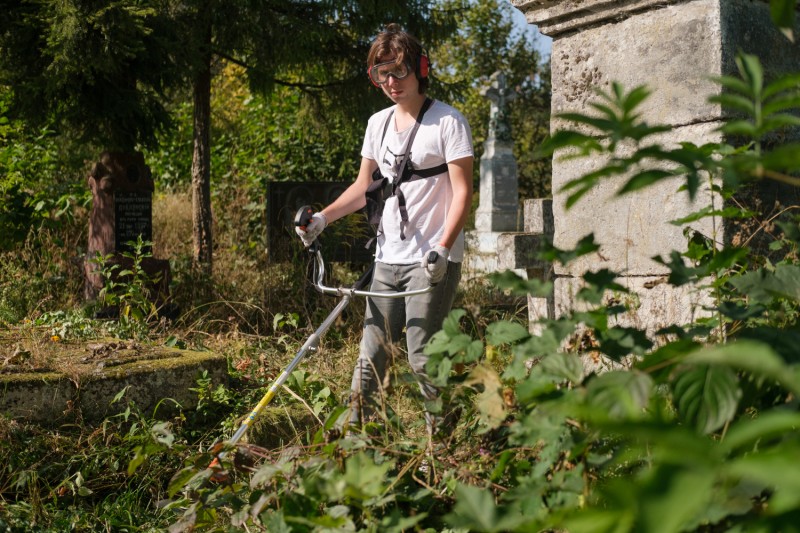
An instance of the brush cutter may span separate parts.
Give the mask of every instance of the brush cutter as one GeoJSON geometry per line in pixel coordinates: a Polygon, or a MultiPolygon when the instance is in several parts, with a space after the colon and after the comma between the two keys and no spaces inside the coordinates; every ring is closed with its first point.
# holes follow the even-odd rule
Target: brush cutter
{"type": "MultiPolygon", "coordinates": [[[[270,402],[297,366],[305,357],[308,353],[316,351],[321,338],[349,304],[353,296],[360,296],[378,298],[400,298],[427,293],[433,290],[433,285],[422,289],[391,293],[363,290],[371,281],[374,265],[361,276],[351,288],[325,286],[323,282],[325,271],[324,263],[318,242],[314,241],[307,251],[314,256],[315,265],[312,283],[317,290],[324,294],[334,294],[342,297],[339,303],[301,347],[294,358],[270,386],[266,393],[240,426],[228,442],[227,449],[237,444],[260,413],[270,402]]],[[[294,221],[296,226],[303,228],[310,222],[313,211],[309,206],[304,206],[297,213],[294,221]]],[[[209,468],[214,469],[219,469],[226,454],[224,450],[217,453],[209,468]]],[[[432,263],[438,256],[428,258],[432,263]]],[[[225,476],[219,476],[217,480],[222,480],[225,476]]]]}

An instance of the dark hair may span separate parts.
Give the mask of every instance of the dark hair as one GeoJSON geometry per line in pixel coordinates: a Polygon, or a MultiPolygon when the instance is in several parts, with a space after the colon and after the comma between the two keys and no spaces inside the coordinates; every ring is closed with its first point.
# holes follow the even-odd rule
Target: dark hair
{"type": "Polygon", "coordinates": [[[429,84],[428,76],[422,77],[420,71],[420,64],[422,56],[426,54],[420,41],[412,35],[406,32],[396,23],[391,23],[376,38],[371,45],[367,59],[368,67],[371,67],[388,57],[394,56],[398,65],[405,62],[412,66],[419,81],[419,93],[424,95],[429,84]]]}

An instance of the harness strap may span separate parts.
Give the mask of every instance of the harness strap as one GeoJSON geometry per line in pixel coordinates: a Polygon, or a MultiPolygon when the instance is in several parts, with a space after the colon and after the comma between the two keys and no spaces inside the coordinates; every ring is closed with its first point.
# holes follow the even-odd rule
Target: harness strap
{"type": "MultiPolygon", "coordinates": [[[[397,196],[401,219],[401,240],[405,240],[405,228],[408,222],[408,216],[405,197],[399,186],[403,183],[429,178],[446,172],[448,168],[446,163],[427,169],[414,169],[409,157],[415,136],[425,113],[433,103],[432,98],[426,98],[416,119],[415,124],[406,142],[406,148],[402,159],[398,168],[402,169],[400,176],[395,179],[393,183],[389,184],[388,179],[382,176],[379,180],[374,180],[369,189],[384,188],[384,199],[393,196],[397,196]]],[[[381,147],[394,111],[393,109],[389,114],[384,125],[381,141],[381,147]]],[[[380,221],[376,237],[383,233],[382,220],[380,221]]]]}

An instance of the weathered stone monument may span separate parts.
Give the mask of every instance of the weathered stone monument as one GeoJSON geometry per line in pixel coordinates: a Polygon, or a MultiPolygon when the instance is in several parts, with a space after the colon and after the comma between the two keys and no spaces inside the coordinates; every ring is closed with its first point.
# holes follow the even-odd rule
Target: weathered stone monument
{"type": "MultiPolygon", "coordinates": [[[[800,45],[789,42],[772,23],[767,2],[746,0],[511,0],[531,24],[536,24],[541,33],[552,37],[552,130],[561,128],[557,114],[572,111],[591,115],[596,88],[608,90],[612,81],[618,81],[628,90],[645,84],[653,93],[640,109],[642,117],[650,124],[667,124],[672,128],[660,141],[667,147],[686,140],[698,144],[725,140],[717,129],[727,114],[718,103],[708,103],[708,97],[721,91],[710,77],[737,73],[734,58],[738,50],[759,56],[768,79],[789,71],[800,71],[800,45]]],[[[652,332],[663,326],[688,322],[700,311],[706,293],[689,288],[677,288],[664,283],[669,269],[651,259],[655,256],[667,256],[671,250],[686,250],[687,244],[682,228],[668,223],[720,200],[705,187],[691,203],[685,193],[677,191],[678,181],[660,183],[639,193],[619,197],[615,195],[625,177],[605,181],[569,210],[565,206],[566,194],[559,192],[563,185],[599,167],[602,161],[582,159],[565,160],[553,158],[553,242],[559,249],[572,249],[581,237],[593,232],[601,250],[565,266],[556,264],[553,273],[555,288],[552,311],[556,316],[578,306],[574,296],[581,287],[583,272],[605,268],[621,273],[620,283],[632,290],[638,300],[635,311],[620,320],[652,332]]],[[[692,223],[693,230],[720,243],[731,242],[736,228],[717,226],[708,218],[692,223]]],[[[768,193],[763,202],[777,202],[786,190],[768,193]]]]}
{"type": "MultiPolygon", "coordinates": [[[[97,298],[104,284],[100,266],[95,259],[98,253],[108,258],[104,265],[130,266],[131,260],[121,254],[132,251],[130,241],[136,242],[140,236],[143,241],[152,242],[152,197],[154,185],[149,167],[145,163],[142,153],[115,153],[105,152],[93,167],[88,178],[88,184],[92,192],[93,203],[90,217],[87,255],[84,262],[85,280],[85,298],[91,301],[97,298]]],[[[145,256],[141,265],[150,279],[157,282],[153,288],[157,298],[162,301],[168,296],[170,269],[168,261],[145,256]]]]}
{"type": "Polygon", "coordinates": [[[512,152],[513,144],[510,128],[507,119],[507,104],[515,98],[515,92],[507,87],[505,77],[502,73],[496,73],[483,93],[490,101],[490,116],[489,133],[480,162],[480,178],[479,203],[475,217],[475,229],[466,235],[467,243],[466,271],[468,276],[497,270],[497,239],[502,232],[517,231],[520,227],[517,164],[512,152]]]}

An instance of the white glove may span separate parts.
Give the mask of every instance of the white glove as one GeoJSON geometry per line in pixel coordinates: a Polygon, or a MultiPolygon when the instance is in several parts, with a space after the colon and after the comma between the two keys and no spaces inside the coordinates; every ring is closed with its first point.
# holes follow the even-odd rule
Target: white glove
{"type": "Polygon", "coordinates": [[[300,237],[303,242],[305,247],[309,247],[317,238],[325,228],[327,225],[327,218],[323,213],[319,212],[313,214],[311,220],[304,229],[298,226],[295,227],[296,232],[300,237]]]}
{"type": "Polygon", "coordinates": [[[446,274],[449,254],[449,249],[437,244],[436,246],[426,253],[422,260],[420,265],[425,271],[426,276],[430,284],[434,285],[440,282],[446,274]]]}

